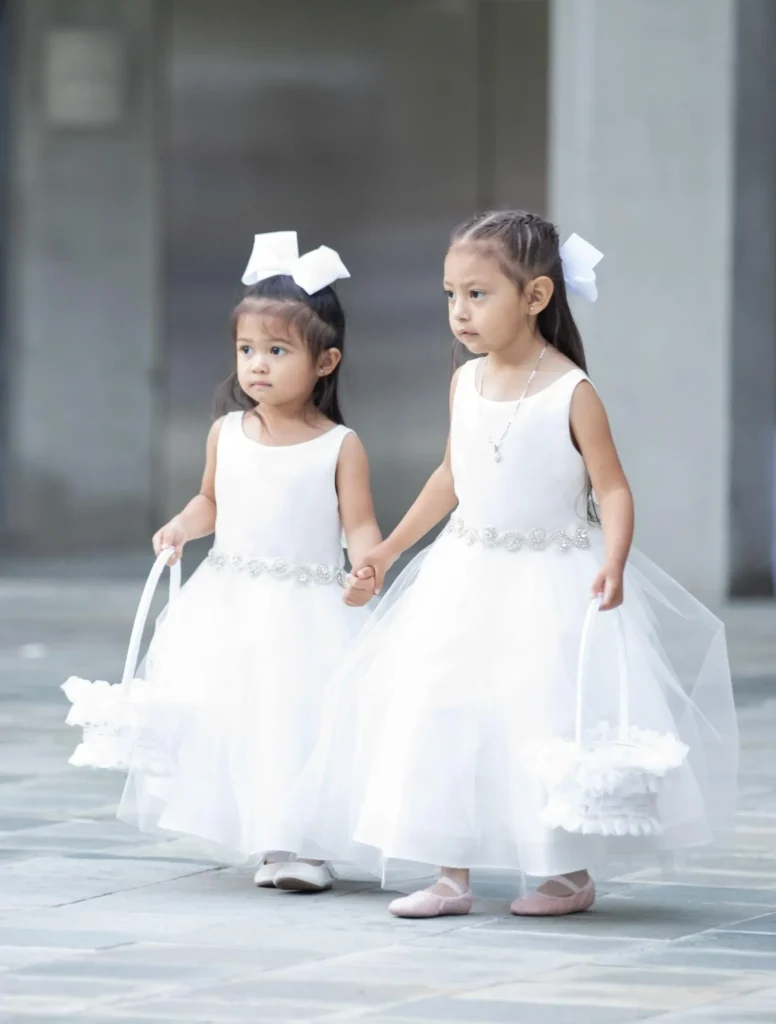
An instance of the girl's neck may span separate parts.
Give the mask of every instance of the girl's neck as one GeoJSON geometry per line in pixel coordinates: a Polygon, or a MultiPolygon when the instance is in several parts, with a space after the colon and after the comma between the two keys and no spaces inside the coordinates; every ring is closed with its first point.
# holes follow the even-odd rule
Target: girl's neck
{"type": "Polygon", "coordinates": [[[547,344],[544,338],[538,330],[531,331],[527,329],[519,334],[511,344],[503,349],[490,352],[487,357],[491,367],[495,370],[521,369],[527,367],[533,368],[536,361],[547,344]]]}
{"type": "Polygon", "coordinates": [[[275,406],[259,403],[252,412],[268,435],[279,437],[286,435],[294,435],[301,431],[319,432],[330,427],[331,423],[318,409],[311,400],[305,403],[283,406],[275,406]]]}

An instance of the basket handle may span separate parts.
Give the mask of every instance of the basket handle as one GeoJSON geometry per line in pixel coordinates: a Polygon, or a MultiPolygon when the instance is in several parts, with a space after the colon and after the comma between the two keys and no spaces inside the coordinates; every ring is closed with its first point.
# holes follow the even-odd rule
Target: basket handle
{"type": "MultiPolygon", "coordinates": [[[[578,746],[582,746],[585,691],[588,685],[588,669],[591,638],[596,617],[600,614],[600,597],[594,597],[590,603],[585,616],[581,635],[576,690],[576,712],[575,739],[578,746]]],[[[617,660],[619,715],[619,737],[622,742],[626,739],[629,729],[629,707],[626,640],[622,614],[619,608],[614,610],[617,626],[617,660]]]]}
{"type": "MultiPolygon", "coordinates": [[[[157,556],[144,586],[133,624],[121,682],[122,686],[129,686],[135,676],[140,645],[154,594],[170,558],[174,553],[174,548],[168,547],[157,556]]],[[[170,566],[169,599],[170,605],[177,599],[181,586],[181,567],[179,561],[170,566]]]]}

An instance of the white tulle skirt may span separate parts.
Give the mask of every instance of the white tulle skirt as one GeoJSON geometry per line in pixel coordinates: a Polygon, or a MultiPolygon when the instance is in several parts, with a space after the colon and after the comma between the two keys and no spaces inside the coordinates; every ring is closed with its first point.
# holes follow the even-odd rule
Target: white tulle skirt
{"type": "MultiPolygon", "coordinates": [[[[446,533],[412,563],[384,599],[330,685],[321,739],[302,778],[293,807],[295,846],[306,856],[346,861],[401,887],[402,880],[424,878],[437,866],[516,870],[533,877],[558,874],[630,859],[635,854],[687,849],[707,842],[730,821],[736,792],[737,730],[723,626],[708,610],[640,553],[634,551],[626,572],[624,616],[632,724],[641,728],[673,733],[690,747],[685,764],[665,778],[659,801],[663,835],[640,838],[587,836],[545,827],[540,818],[548,796],[529,768],[527,752],[541,741],[573,737],[577,664],[582,624],[589,604],[591,585],[602,561],[602,540],[595,532],[590,550],[509,551],[472,546],[446,533]]],[[[591,725],[618,717],[618,683],[614,651],[614,616],[603,612],[591,661],[591,695],[585,709],[591,725]]]]}
{"type": "Polygon", "coordinates": [[[118,816],[145,831],[162,830],[189,835],[206,842],[215,856],[228,860],[246,859],[269,850],[293,851],[286,807],[319,736],[326,682],[369,613],[343,605],[341,589],[333,585],[306,585],[215,570],[204,564],[183,589],[176,603],[161,617],[141,674],[154,698],[147,705],[139,731],[138,754],[129,773],[118,816]],[[148,737],[152,737],[155,757],[148,757],[148,737]]]}

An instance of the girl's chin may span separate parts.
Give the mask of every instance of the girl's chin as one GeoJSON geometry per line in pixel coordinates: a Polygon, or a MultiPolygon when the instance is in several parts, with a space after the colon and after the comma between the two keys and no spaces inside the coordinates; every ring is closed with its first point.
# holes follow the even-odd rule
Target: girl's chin
{"type": "Polygon", "coordinates": [[[487,347],[483,344],[481,337],[477,335],[464,335],[462,336],[457,336],[457,338],[461,344],[463,344],[466,349],[473,354],[481,354],[488,351],[487,347]]]}

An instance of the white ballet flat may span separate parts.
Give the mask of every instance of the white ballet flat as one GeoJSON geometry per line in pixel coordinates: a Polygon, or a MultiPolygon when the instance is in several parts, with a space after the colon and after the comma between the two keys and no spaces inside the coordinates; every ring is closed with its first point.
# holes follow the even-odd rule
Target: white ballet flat
{"type": "Polygon", "coordinates": [[[325,891],[332,888],[335,876],[328,864],[322,863],[317,865],[308,863],[304,861],[295,861],[281,866],[280,870],[274,875],[273,883],[276,888],[282,890],[313,893],[325,891]]]}
{"type": "Polygon", "coordinates": [[[280,869],[294,867],[290,862],[276,861],[268,862],[263,860],[254,876],[254,883],[257,887],[264,888],[275,888],[275,877],[280,869]]]}

